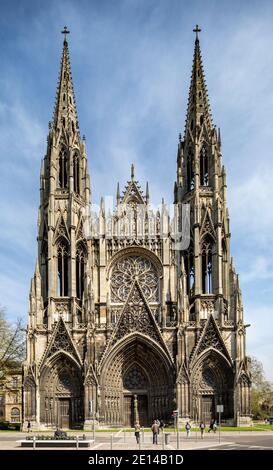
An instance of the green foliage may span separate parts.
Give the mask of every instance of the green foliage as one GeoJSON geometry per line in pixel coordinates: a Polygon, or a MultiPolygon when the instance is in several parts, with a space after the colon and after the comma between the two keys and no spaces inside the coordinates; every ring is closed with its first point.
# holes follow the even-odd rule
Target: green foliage
{"type": "Polygon", "coordinates": [[[0,430],[3,431],[16,431],[20,430],[20,424],[16,423],[11,423],[2,419],[0,419],[0,430]]]}
{"type": "Polygon", "coordinates": [[[0,308],[0,384],[7,374],[21,367],[21,363],[25,356],[25,331],[22,326],[22,322],[19,318],[14,324],[7,321],[4,308],[0,308]]]}
{"type": "Polygon", "coordinates": [[[250,357],[249,362],[250,370],[252,378],[251,405],[252,413],[254,419],[263,419],[268,418],[273,415],[273,387],[272,383],[266,380],[264,371],[262,363],[254,357],[250,357]]]}

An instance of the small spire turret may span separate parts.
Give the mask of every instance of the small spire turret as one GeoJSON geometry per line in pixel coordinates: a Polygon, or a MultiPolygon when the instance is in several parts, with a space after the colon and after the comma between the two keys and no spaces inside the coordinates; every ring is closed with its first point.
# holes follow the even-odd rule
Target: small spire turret
{"type": "Polygon", "coordinates": [[[146,203],[149,203],[150,196],[149,191],[149,184],[150,183],[146,182],[146,203]]]}
{"type": "Polygon", "coordinates": [[[131,181],[134,181],[134,164],[131,164],[131,181]]]}

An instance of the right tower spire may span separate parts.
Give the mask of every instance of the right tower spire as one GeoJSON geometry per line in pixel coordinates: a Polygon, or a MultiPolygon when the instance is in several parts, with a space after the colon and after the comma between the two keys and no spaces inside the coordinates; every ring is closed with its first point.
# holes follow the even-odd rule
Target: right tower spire
{"type": "Polygon", "coordinates": [[[245,343],[246,327],[243,316],[243,307],[238,276],[230,257],[230,238],[229,219],[226,200],[226,174],[222,164],[220,132],[213,126],[203,68],[198,34],[201,30],[197,25],[193,30],[196,35],[194,49],[194,55],[184,137],[179,136],[177,163],[177,179],[174,192],[180,215],[182,212],[182,204],[190,204],[190,243],[188,249],[180,252],[181,292],[185,293],[181,302],[181,310],[182,324],[187,325],[186,341],[178,347],[182,377],[185,370],[190,378],[191,392],[183,386],[177,388],[178,408],[182,410],[182,416],[186,417],[191,414],[204,416],[204,411],[208,405],[212,410],[216,403],[222,403],[227,417],[233,413],[236,421],[239,416],[249,423],[250,403],[250,380],[246,355],[245,343]],[[230,377],[224,396],[222,391],[212,399],[205,396],[214,379],[205,379],[202,386],[197,385],[196,378],[202,367],[204,372],[210,369],[207,377],[224,370],[225,378],[230,377]],[[227,368],[221,362],[223,353],[229,364],[227,368]],[[188,395],[190,404],[186,405],[188,395]]]}
{"type": "Polygon", "coordinates": [[[196,33],[192,71],[188,103],[185,133],[190,132],[194,137],[198,128],[205,124],[208,132],[212,132],[213,126],[206,86],[205,77],[203,69],[200,45],[198,34],[201,30],[197,24],[193,31],[196,33]]]}
{"type": "Polygon", "coordinates": [[[198,321],[204,317],[202,296],[209,296],[206,300],[206,306],[208,300],[219,318],[227,314],[227,307],[229,288],[228,284],[229,236],[229,223],[226,205],[226,181],[224,169],[221,160],[220,141],[215,127],[213,126],[203,68],[198,34],[201,30],[198,25],[193,30],[196,34],[194,50],[194,55],[184,137],[179,139],[176,193],[175,198],[178,203],[189,203],[191,208],[191,222],[192,232],[190,248],[184,262],[187,275],[187,291],[193,304],[191,314],[198,321]]]}

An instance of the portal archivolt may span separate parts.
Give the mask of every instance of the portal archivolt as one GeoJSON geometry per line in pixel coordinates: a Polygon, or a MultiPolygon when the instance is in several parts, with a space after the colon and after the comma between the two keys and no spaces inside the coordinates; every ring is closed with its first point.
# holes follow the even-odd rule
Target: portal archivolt
{"type": "Polygon", "coordinates": [[[224,411],[222,417],[226,419],[233,417],[233,386],[234,374],[232,368],[222,355],[213,350],[209,350],[199,358],[193,368],[192,377],[193,400],[192,403],[192,416],[202,420],[208,423],[212,419],[217,418],[216,405],[224,405],[224,411]]]}
{"type": "Polygon", "coordinates": [[[41,421],[51,426],[58,426],[63,428],[76,427],[82,425],[83,419],[83,389],[81,377],[81,372],[79,366],[65,354],[58,354],[43,368],[40,381],[40,390],[41,396],[40,409],[41,421]]]}
{"type": "Polygon", "coordinates": [[[142,338],[139,333],[124,341],[123,345],[120,344],[110,355],[104,365],[101,376],[101,385],[102,395],[101,412],[103,420],[106,424],[111,424],[124,425],[128,426],[133,425],[134,421],[139,420],[141,425],[148,425],[154,418],[166,419],[170,417],[173,405],[173,374],[172,365],[169,359],[161,349],[151,345],[146,338],[142,338]]]}

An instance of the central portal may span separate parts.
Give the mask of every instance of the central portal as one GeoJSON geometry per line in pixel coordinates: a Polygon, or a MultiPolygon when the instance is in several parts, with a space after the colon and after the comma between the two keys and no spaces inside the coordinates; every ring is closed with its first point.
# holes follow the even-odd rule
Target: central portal
{"type": "Polygon", "coordinates": [[[154,419],[162,419],[166,421],[170,419],[173,406],[173,370],[167,361],[168,357],[164,355],[162,350],[153,342],[149,344],[146,338],[142,338],[138,333],[125,340],[125,344],[120,344],[118,350],[109,355],[103,366],[101,374],[101,401],[100,410],[101,422],[106,425],[121,426],[132,427],[138,420],[141,426],[150,426],[154,419]]]}
{"type": "Polygon", "coordinates": [[[141,427],[148,426],[148,404],[147,395],[141,395],[133,394],[135,395],[129,394],[131,395],[124,395],[124,426],[133,427],[136,421],[138,421],[141,427]]]}

